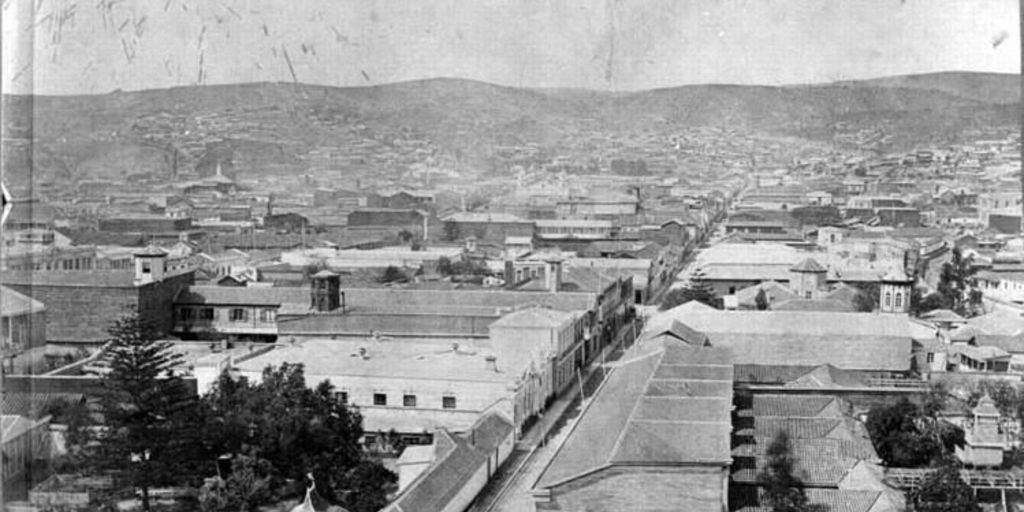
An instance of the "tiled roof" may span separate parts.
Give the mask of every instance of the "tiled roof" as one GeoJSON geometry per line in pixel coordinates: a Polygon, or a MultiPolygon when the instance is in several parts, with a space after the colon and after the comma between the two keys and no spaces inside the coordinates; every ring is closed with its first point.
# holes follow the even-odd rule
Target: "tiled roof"
{"type": "Polygon", "coordinates": [[[669,336],[693,346],[700,347],[706,345],[708,341],[708,337],[704,333],[697,331],[674,319],[669,319],[668,323],[653,324],[646,328],[644,337],[648,339],[652,339],[659,336],[669,336]]]}
{"type": "Polygon", "coordinates": [[[435,437],[436,454],[434,462],[418,477],[409,486],[385,511],[392,512],[430,512],[447,510],[452,501],[464,488],[483,465],[488,464],[488,457],[498,449],[500,444],[512,434],[513,425],[503,416],[493,411],[483,415],[465,434],[455,435],[441,429],[435,437]]]}
{"type": "Polygon", "coordinates": [[[735,292],[740,306],[752,308],[756,307],[756,298],[760,291],[764,290],[769,303],[771,304],[797,298],[797,295],[791,291],[788,287],[775,281],[766,281],[742,289],[735,292]]]}
{"type": "Polygon", "coordinates": [[[708,335],[712,346],[728,348],[734,353],[736,364],[799,365],[832,364],[840,368],[853,370],[902,371],[910,370],[911,338],[907,317],[881,314],[808,311],[695,311],[680,315],[676,308],[666,313],[687,325],[708,335]]]}
{"type": "Polygon", "coordinates": [[[779,302],[771,305],[771,309],[777,311],[808,311],[831,312],[854,312],[855,308],[850,303],[843,301],[831,299],[801,299],[797,298],[779,302]]]}
{"type": "Polygon", "coordinates": [[[806,258],[792,267],[791,270],[798,272],[812,272],[814,273],[827,272],[826,268],[812,258],[806,258]]]}
{"type": "Polygon", "coordinates": [[[690,464],[726,465],[730,459],[729,440],[732,403],[732,374],[731,355],[726,351],[708,348],[694,348],[673,339],[638,344],[623,356],[624,362],[611,373],[606,382],[590,403],[535,484],[535,488],[548,488],[574,479],[588,472],[609,466],[641,464],[647,466],[690,464]]]}
{"type": "Polygon", "coordinates": [[[844,407],[840,400],[832,396],[820,395],[807,395],[759,394],[754,396],[750,411],[754,417],[824,418],[834,418],[842,416],[844,407]]]}
{"type": "MultiPolygon", "coordinates": [[[[848,490],[811,488],[804,490],[812,509],[833,512],[872,512],[874,508],[883,498],[883,493],[872,490],[848,490]]],[[[732,512],[772,512],[772,508],[764,498],[764,490],[758,487],[749,485],[732,485],[730,489],[729,505],[732,512]]]]}

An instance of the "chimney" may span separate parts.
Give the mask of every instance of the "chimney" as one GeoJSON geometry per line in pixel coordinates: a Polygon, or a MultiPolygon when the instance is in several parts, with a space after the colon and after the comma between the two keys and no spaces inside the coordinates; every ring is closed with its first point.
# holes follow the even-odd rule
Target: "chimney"
{"type": "Polygon", "coordinates": [[[451,344],[452,352],[457,353],[458,353],[459,349],[459,343],[455,342],[454,342],[451,344]]]}
{"type": "Polygon", "coordinates": [[[364,360],[370,359],[369,358],[369,357],[366,347],[359,347],[358,352],[360,357],[364,360]]]}
{"type": "Polygon", "coordinates": [[[497,360],[496,356],[492,355],[487,355],[485,358],[486,369],[491,372],[497,373],[498,369],[496,365],[496,360],[497,360]]]}

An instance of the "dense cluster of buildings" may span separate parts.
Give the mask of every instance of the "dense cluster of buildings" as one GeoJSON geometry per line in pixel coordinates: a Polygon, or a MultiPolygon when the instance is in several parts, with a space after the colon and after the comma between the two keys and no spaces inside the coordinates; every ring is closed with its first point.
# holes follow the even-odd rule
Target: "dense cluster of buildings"
{"type": "MultiPolygon", "coordinates": [[[[898,511],[905,498],[883,468],[864,426],[864,414],[875,404],[921,394],[928,379],[997,377],[1018,382],[1024,374],[1024,249],[1018,135],[888,155],[849,149],[878,143],[877,133],[842,134],[843,154],[814,146],[798,152],[785,143],[722,129],[705,129],[642,141],[649,149],[627,159],[610,153],[589,160],[571,153],[544,159],[533,145],[497,148],[511,160],[510,176],[469,181],[443,156],[423,166],[404,159],[434,151],[411,131],[372,141],[353,131],[351,140],[301,156],[313,173],[298,179],[244,171],[254,162],[208,163],[142,193],[103,183],[81,183],[77,199],[39,197],[17,201],[3,230],[0,297],[4,388],[4,482],[21,477],[34,459],[49,457],[46,407],[58,399],[92,400],[111,321],[134,310],[184,357],[177,371],[201,394],[224,372],[257,380],[267,366],[301,363],[310,382],[330,381],[336,400],[361,411],[366,449],[387,457],[400,479],[388,511],[461,511],[477,505],[487,484],[501,485],[506,472],[530,481],[500,499],[521,499],[535,510],[765,510],[766,447],[779,430],[790,432],[796,470],[813,505],[853,512],[898,511]],[[942,309],[916,316],[915,300],[938,289],[941,271],[955,250],[969,259],[983,306],[973,318],[942,309]],[[407,171],[379,179],[341,179],[337,164],[366,165],[404,162],[407,171]],[[545,455],[523,456],[540,445],[575,394],[586,395],[545,455]],[[656,310],[676,289],[703,286],[715,299],[656,310]]],[[[946,416],[965,431],[966,445],[956,453],[967,466],[994,468],[1012,443],[989,399],[946,416]]],[[[210,131],[230,120],[214,114],[201,122],[210,131]]],[[[256,124],[241,129],[253,141],[266,136],[256,124]]],[[[156,116],[144,121],[174,127],[180,120],[156,116]]]]}

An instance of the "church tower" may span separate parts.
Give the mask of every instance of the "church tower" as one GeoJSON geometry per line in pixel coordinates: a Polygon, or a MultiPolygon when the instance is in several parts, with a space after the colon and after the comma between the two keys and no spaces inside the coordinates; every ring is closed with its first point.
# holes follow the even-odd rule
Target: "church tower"
{"type": "Polygon", "coordinates": [[[896,268],[886,273],[881,279],[880,286],[879,308],[882,313],[897,313],[906,314],[909,312],[912,286],[912,281],[900,268],[896,268]]]}

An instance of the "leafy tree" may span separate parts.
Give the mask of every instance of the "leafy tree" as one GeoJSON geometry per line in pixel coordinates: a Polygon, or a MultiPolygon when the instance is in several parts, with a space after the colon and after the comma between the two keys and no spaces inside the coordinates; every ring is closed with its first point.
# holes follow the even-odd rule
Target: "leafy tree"
{"type": "Polygon", "coordinates": [[[325,380],[313,389],[307,388],[302,365],[283,364],[280,368],[266,367],[259,382],[254,384],[243,378],[236,380],[224,374],[210,393],[204,397],[206,443],[214,450],[222,454],[243,455],[264,459],[269,462],[272,487],[278,490],[286,488],[287,479],[300,481],[312,472],[319,493],[328,500],[337,502],[353,512],[369,512],[378,510],[386,504],[386,495],[393,490],[396,476],[365,454],[359,443],[363,433],[361,416],[335,399],[333,386],[325,380]]]}
{"type": "Polygon", "coordinates": [[[181,484],[189,474],[189,462],[195,459],[190,434],[194,433],[190,416],[195,404],[192,394],[172,370],[182,359],[173,351],[171,342],[159,341],[152,326],[134,311],[115,321],[108,331],[112,337],[107,348],[110,371],[101,378],[104,391],[101,402],[106,430],[98,437],[99,445],[90,460],[100,470],[112,471],[119,484],[140,490],[143,510],[150,510],[150,489],[156,486],[181,484]]]}
{"type": "Polygon", "coordinates": [[[438,259],[437,266],[437,272],[443,276],[453,275],[452,267],[452,263],[450,259],[443,256],[438,259]]]}
{"type": "Polygon", "coordinates": [[[769,303],[767,295],[763,288],[758,290],[758,292],[755,298],[755,302],[757,310],[765,311],[769,309],[769,303]]]}
{"type": "Polygon", "coordinates": [[[944,299],[945,306],[963,316],[975,316],[980,309],[982,304],[982,295],[977,286],[975,275],[977,271],[973,264],[973,256],[964,257],[959,247],[953,247],[950,261],[945,263],[942,268],[936,292],[944,299]]]}
{"type": "Polygon", "coordinates": [[[415,237],[413,233],[407,229],[402,229],[398,234],[399,240],[403,243],[408,243],[412,241],[415,237]]]}
{"type": "Polygon", "coordinates": [[[780,430],[774,437],[768,447],[766,454],[768,459],[766,466],[759,476],[761,482],[765,489],[765,500],[774,512],[805,512],[809,510],[808,500],[803,488],[802,482],[794,476],[795,461],[793,456],[788,431],[780,430]]]}
{"type": "Polygon", "coordinates": [[[269,462],[264,459],[241,455],[232,460],[231,471],[227,478],[216,477],[208,480],[200,490],[199,497],[199,504],[201,512],[252,512],[257,510],[260,505],[270,502],[273,497],[271,472],[273,468],[269,462]]]}
{"type": "Polygon", "coordinates": [[[945,298],[938,293],[933,293],[923,296],[917,288],[913,288],[910,306],[910,313],[916,317],[933,310],[945,308],[948,306],[945,298]]]}
{"type": "Polygon", "coordinates": [[[918,486],[907,493],[907,499],[911,512],[981,512],[982,509],[979,505],[972,489],[960,476],[960,464],[952,457],[945,457],[940,462],[937,468],[928,475],[918,486]]]}
{"type": "Polygon", "coordinates": [[[672,290],[667,293],[660,309],[666,310],[691,301],[697,301],[712,307],[718,307],[718,300],[711,285],[706,279],[702,269],[696,269],[691,276],[688,284],[682,288],[672,290]]]}
{"type": "Polygon", "coordinates": [[[378,281],[382,283],[390,283],[403,281],[407,279],[405,273],[400,269],[390,264],[383,272],[378,281]]]}
{"type": "Polygon", "coordinates": [[[853,299],[853,305],[855,310],[859,312],[871,312],[876,310],[879,306],[880,286],[878,283],[868,283],[857,286],[858,291],[853,299]]]}
{"type": "Polygon", "coordinates": [[[446,221],[443,226],[443,233],[445,240],[452,241],[458,240],[461,236],[459,225],[457,223],[450,221],[446,221]]]}
{"type": "MultiPolygon", "coordinates": [[[[955,446],[962,446],[964,442],[963,431],[952,425],[925,414],[923,408],[905,398],[892,405],[882,405],[874,407],[869,411],[866,427],[880,458],[889,466],[900,467],[924,467],[952,452],[955,446]]],[[[930,410],[939,410],[933,405],[927,405],[930,410]]]]}

